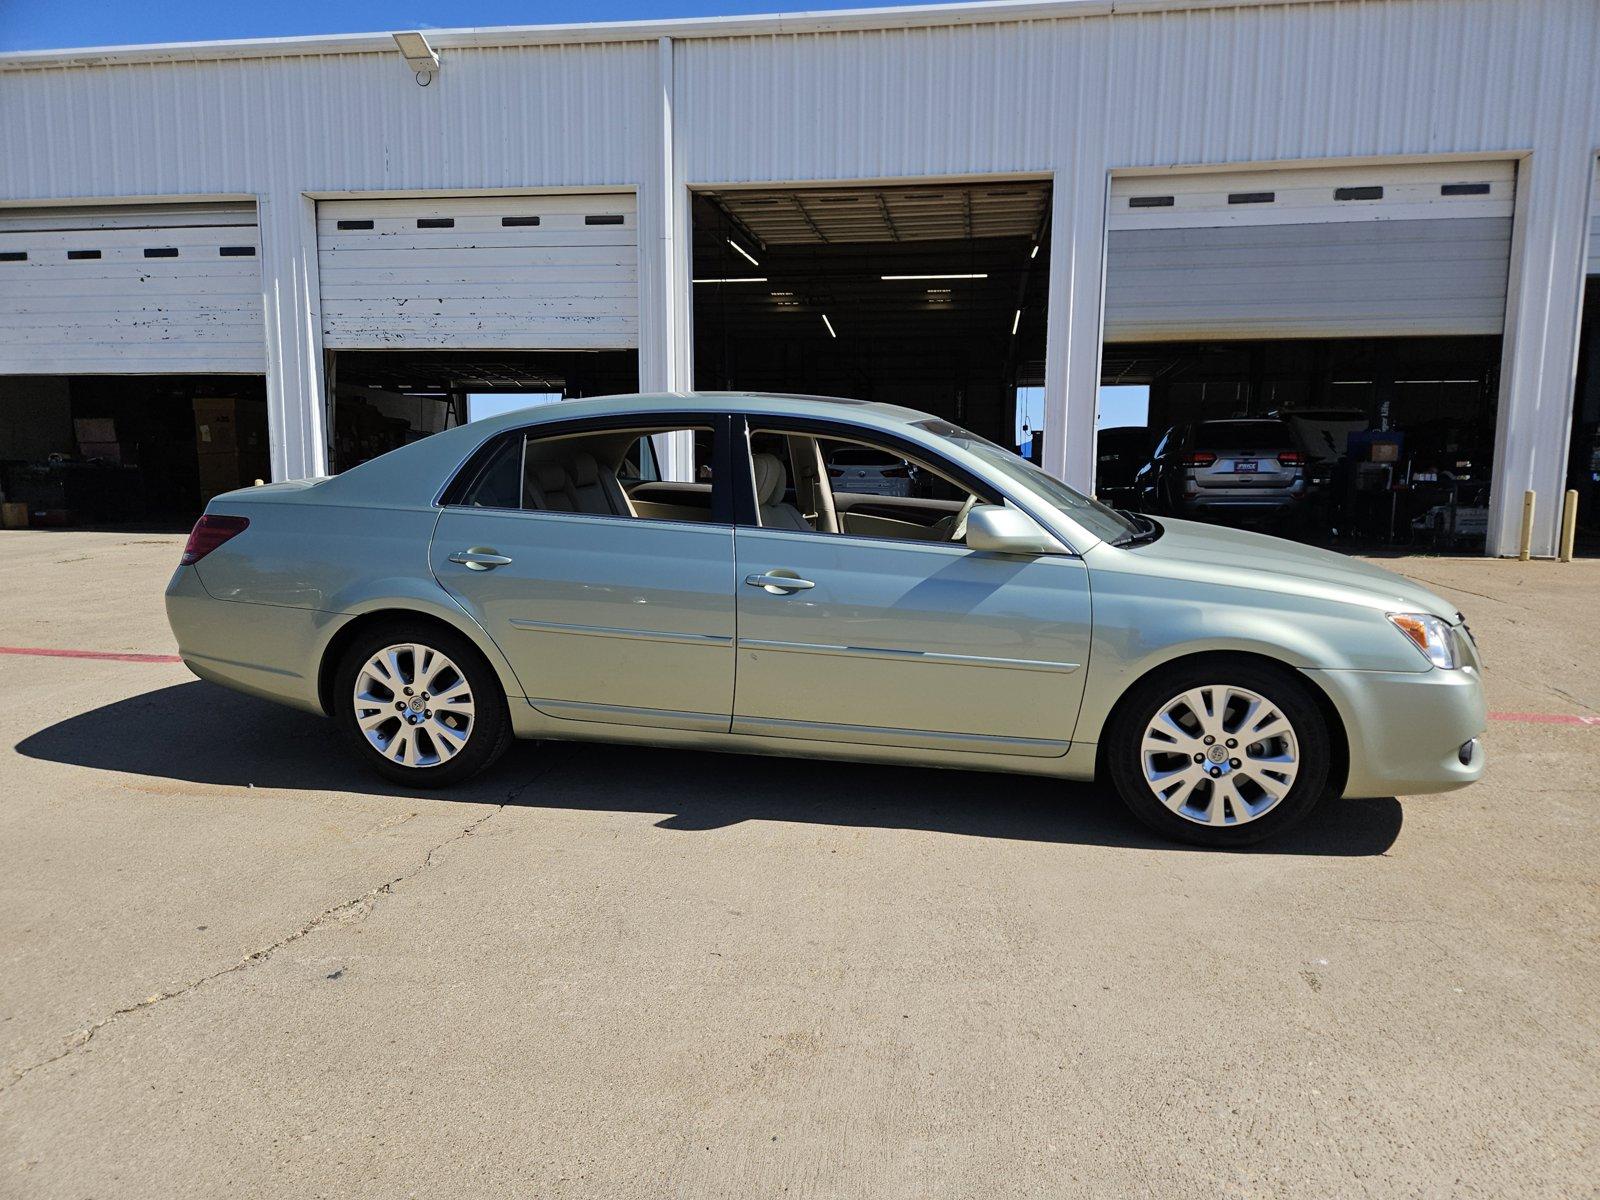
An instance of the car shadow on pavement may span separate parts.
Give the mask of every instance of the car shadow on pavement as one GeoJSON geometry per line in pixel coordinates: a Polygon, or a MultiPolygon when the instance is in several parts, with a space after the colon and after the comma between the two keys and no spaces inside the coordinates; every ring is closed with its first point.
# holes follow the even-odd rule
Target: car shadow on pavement
{"type": "MultiPolygon", "coordinates": [[[[173,780],[227,786],[431,797],[444,802],[507,803],[522,807],[666,815],[656,823],[664,829],[705,832],[753,820],[921,830],[978,837],[1140,848],[1189,849],[1149,833],[1130,816],[1109,788],[1029,776],[586,743],[517,743],[496,768],[449,792],[421,792],[387,783],[356,762],[324,719],[193,681],[134,696],[63,720],[21,740],[15,750],[30,759],[173,780]]],[[[1404,815],[1396,798],[1325,803],[1297,829],[1269,843],[1268,853],[1329,856],[1382,855],[1397,839],[1404,815]]]]}

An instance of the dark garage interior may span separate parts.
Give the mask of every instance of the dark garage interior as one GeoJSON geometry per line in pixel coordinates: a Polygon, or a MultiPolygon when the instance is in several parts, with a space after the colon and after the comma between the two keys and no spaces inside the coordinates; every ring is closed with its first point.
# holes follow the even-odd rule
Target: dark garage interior
{"type": "MultiPolygon", "coordinates": [[[[1103,347],[1102,387],[1145,389],[1147,420],[1100,430],[1097,493],[1112,505],[1174,515],[1184,468],[1204,463],[1212,449],[1227,456],[1222,442],[1209,449],[1203,432],[1192,433],[1189,447],[1153,460],[1165,433],[1202,423],[1250,418],[1283,423],[1284,456],[1303,478],[1303,502],[1258,522],[1272,532],[1345,547],[1482,552],[1494,447],[1500,352],[1499,337],[1437,337],[1429,338],[1287,339],[1146,344],[1116,343],[1103,347]]],[[[1270,435],[1256,449],[1270,453],[1270,435]]]]}
{"type": "Polygon", "coordinates": [[[271,477],[264,378],[258,375],[142,376],[144,375],[0,376],[0,489],[9,503],[26,506],[28,524],[47,527],[118,526],[185,527],[213,495],[271,477]]]}
{"type": "Polygon", "coordinates": [[[1566,486],[1578,493],[1576,549],[1578,553],[1589,556],[1600,554],[1600,455],[1600,274],[1587,277],[1582,313],[1579,352],[1566,486]]]}
{"type": "Polygon", "coordinates": [[[1006,446],[1015,446],[1016,388],[1042,384],[1049,261],[1050,185],[1042,180],[974,184],[699,192],[693,201],[695,382],[700,389],[738,389],[831,395],[901,404],[937,414],[1006,446]]]}

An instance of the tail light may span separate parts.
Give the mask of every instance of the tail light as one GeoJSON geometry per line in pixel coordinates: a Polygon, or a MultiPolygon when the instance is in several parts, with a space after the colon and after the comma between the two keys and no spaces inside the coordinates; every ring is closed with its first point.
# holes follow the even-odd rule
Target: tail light
{"type": "Polygon", "coordinates": [[[1192,467],[1205,467],[1213,464],[1218,460],[1215,453],[1203,451],[1198,451],[1185,456],[1184,461],[1185,466],[1192,467]]]}
{"type": "Polygon", "coordinates": [[[910,467],[902,466],[883,470],[882,475],[887,478],[893,478],[898,479],[910,477],[910,467]]]}
{"type": "Polygon", "coordinates": [[[1303,453],[1296,451],[1283,451],[1276,455],[1277,461],[1284,466],[1304,466],[1307,460],[1303,453]]]}
{"type": "Polygon", "coordinates": [[[844,469],[836,466],[827,466],[827,473],[832,479],[844,476],[844,469]]]}
{"type": "Polygon", "coordinates": [[[233,516],[203,515],[196,523],[189,536],[181,557],[181,565],[192,565],[246,529],[249,524],[248,518],[233,516]]]}

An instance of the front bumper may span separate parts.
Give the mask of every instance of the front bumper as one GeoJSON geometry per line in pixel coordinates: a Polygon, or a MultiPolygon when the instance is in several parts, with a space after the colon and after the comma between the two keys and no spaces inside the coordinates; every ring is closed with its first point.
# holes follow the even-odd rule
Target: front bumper
{"type": "Polygon", "coordinates": [[[1303,673],[1330,697],[1344,725],[1349,745],[1349,769],[1344,794],[1350,797],[1376,797],[1440,792],[1466,786],[1482,776],[1486,763],[1483,739],[1487,725],[1487,709],[1480,673],[1474,665],[1449,670],[1431,669],[1420,672],[1387,672],[1344,670],[1307,670],[1303,673]],[[1469,754],[1461,752],[1468,742],[1474,743],[1469,754]]]}

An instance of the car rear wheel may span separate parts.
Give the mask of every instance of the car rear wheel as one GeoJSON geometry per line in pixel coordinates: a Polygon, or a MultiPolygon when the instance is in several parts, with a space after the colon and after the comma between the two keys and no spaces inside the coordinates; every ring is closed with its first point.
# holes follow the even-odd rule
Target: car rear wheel
{"type": "Polygon", "coordinates": [[[341,659],[335,679],[336,720],[361,759],[385,778],[416,788],[434,788],[460,782],[485,769],[503,753],[511,739],[509,716],[500,682],[479,651],[467,639],[450,631],[421,623],[401,622],[375,629],[356,639],[341,659]]]}
{"type": "Polygon", "coordinates": [[[1119,710],[1109,733],[1107,766],[1118,791],[1134,814],[1156,831],[1176,839],[1210,847],[1239,847],[1274,837],[1302,821],[1328,789],[1331,759],[1328,723],[1307,687],[1288,672],[1245,660],[1215,659],[1158,674],[1140,683],[1119,710]]]}

